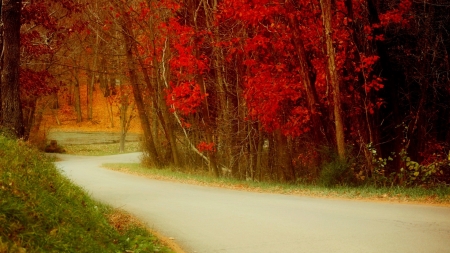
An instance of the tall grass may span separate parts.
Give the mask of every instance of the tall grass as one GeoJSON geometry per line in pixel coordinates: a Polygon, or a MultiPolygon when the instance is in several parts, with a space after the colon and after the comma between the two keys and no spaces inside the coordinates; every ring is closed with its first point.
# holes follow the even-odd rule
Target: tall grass
{"type": "Polygon", "coordinates": [[[170,252],[169,250],[156,243],[157,239],[149,234],[143,227],[133,225],[124,230],[114,229],[118,226],[109,218],[113,216],[115,210],[93,200],[80,188],[61,175],[48,157],[32,148],[22,141],[11,140],[0,134],[0,253],[13,252],[170,252]]]}

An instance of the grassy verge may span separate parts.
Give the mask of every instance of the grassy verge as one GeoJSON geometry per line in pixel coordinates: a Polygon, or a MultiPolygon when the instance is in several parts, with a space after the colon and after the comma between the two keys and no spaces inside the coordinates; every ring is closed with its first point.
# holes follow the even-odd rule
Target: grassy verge
{"type": "Polygon", "coordinates": [[[59,173],[48,157],[32,148],[22,141],[12,141],[0,134],[0,253],[33,252],[172,252],[168,249],[160,245],[155,237],[148,233],[148,231],[128,214],[111,208],[93,200],[79,187],[73,184],[59,173]]]}
{"type": "Polygon", "coordinates": [[[288,184],[265,182],[241,181],[228,178],[214,178],[207,175],[195,173],[185,173],[168,169],[152,169],[146,168],[138,164],[104,164],[104,167],[115,170],[161,180],[167,180],[185,183],[218,187],[240,190],[260,192],[288,194],[316,197],[343,198],[349,199],[387,201],[405,203],[420,203],[446,205],[450,205],[450,187],[444,187],[432,189],[395,187],[387,188],[378,188],[370,186],[352,187],[341,186],[337,187],[326,187],[318,185],[298,184],[288,184]]]}
{"type": "MultiPolygon", "coordinates": [[[[91,145],[93,144],[83,145],[65,145],[64,148],[67,154],[94,156],[111,155],[119,153],[119,143],[114,143],[110,144],[99,144],[91,145]]],[[[141,146],[139,142],[126,142],[124,153],[138,152],[141,151],[141,146]]]]}

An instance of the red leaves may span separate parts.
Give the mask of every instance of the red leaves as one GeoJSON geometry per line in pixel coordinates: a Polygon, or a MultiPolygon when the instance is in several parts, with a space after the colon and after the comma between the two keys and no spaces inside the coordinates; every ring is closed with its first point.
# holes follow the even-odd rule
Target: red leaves
{"type": "Polygon", "coordinates": [[[407,27],[410,17],[407,16],[407,14],[410,10],[412,5],[412,1],[410,0],[401,0],[401,1],[396,9],[388,11],[388,12],[379,15],[380,23],[382,26],[386,26],[390,24],[399,24],[403,27],[407,27]]]}
{"type": "Polygon", "coordinates": [[[21,97],[24,99],[35,99],[39,97],[49,95],[58,90],[57,87],[51,85],[51,80],[52,82],[53,76],[47,71],[35,71],[28,69],[21,69],[20,76],[20,81],[21,97]]]}
{"type": "Polygon", "coordinates": [[[213,153],[216,152],[215,143],[211,142],[212,143],[206,143],[208,142],[201,141],[196,147],[198,151],[203,152],[213,153]]]}
{"type": "Polygon", "coordinates": [[[167,93],[166,99],[167,103],[171,107],[173,111],[175,110],[179,112],[184,115],[188,115],[195,112],[196,110],[201,104],[207,95],[202,93],[198,84],[191,82],[184,82],[176,86],[171,83],[171,89],[166,91],[167,93]]]}

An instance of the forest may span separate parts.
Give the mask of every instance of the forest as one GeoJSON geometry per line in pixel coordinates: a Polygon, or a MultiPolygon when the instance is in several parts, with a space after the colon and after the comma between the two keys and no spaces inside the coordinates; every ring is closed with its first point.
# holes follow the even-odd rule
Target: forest
{"type": "Polygon", "coordinates": [[[155,167],[169,167],[208,171],[213,176],[259,181],[300,182],[323,182],[327,184],[373,184],[379,186],[431,186],[450,183],[450,0],[114,0],[2,0],[0,33],[1,39],[0,127],[19,138],[30,139],[40,129],[45,111],[74,116],[76,122],[95,121],[93,105],[96,91],[108,100],[105,107],[113,125],[113,117],[119,117],[121,133],[125,136],[132,120],[139,121],[143,136],[144,164],[155,167]],[[113,106],[119,108],[117,115],[112,111],[113,106]],[[71,106],[61,108],[63,101],[71,106]]]}

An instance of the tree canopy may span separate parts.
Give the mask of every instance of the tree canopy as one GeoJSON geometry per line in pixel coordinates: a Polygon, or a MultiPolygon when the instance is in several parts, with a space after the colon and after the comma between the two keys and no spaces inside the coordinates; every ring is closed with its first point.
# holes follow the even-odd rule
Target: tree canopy
{"type": "MultiPolygon", "coordinates": [[[[20,52],[20,102],[26,138],[40,121],[37,112],[63,93],[73,102],[73,114],[77,114],[77,121],[94,120],[92,112],[93,96],[97,85],[106,97],[120,96],[118,103],[123,105],[121,117],[126,129],[129,106],[135,107],[144,133],[146,161],[151,165],[206,168],[211,174],[251,180],[271,180],[294,182],[300,180],[313,181],[326,176],[324,164],[336,163],[345,169],[333,169],[331,176],[339,182],[346,181],[356,183],[372,180],[375,184],[432,184],[449,181],[450,108],[448,102],[450,90],[450,4],[445,0],[433,0],[424,2],[381,0],[287,0],[161,0],[64,1],[47,0],[22,2],[20,52]],[[84,119],[80,107],[80,76],[87,75],[88,104],[90,108],[84,119]]],[[[8,54],[2,54],[2,115],[10,115],[5,105],[7,88],[14,83],[7,78],[8,54]]],[[[7,45],[9,32],[4,14],[11,1],[4,0],[2,15],[3,43],[7,45]]],[[[7,128],[11,125],[3,119],[2,126],[7,128]]]]}

